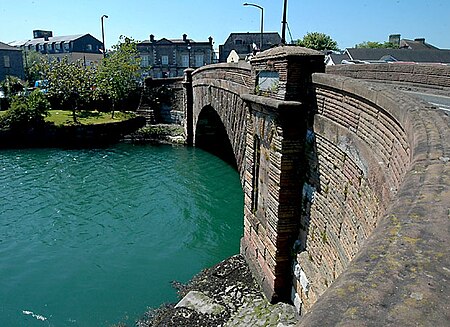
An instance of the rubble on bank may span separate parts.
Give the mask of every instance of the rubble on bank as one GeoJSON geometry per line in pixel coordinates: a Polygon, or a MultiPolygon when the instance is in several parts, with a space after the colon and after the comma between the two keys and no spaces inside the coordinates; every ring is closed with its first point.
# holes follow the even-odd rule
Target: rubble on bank
{"type": "Polygon", "coordinates": [[[250,271],[244,259],[240,254],[225,260],[213,267],[205,270],[198,274],[186,285],[174,283],[182,300],[177,305],[167,305],[156,309],[152,309],[145,313],[144,317],[136,323],[136,327],[205,326],[221,326],[225,327],[238,326],[269,326],[284,327],[293,326],[298,322],[293,306],[288,304],[280,303],[273,305],[269,303],[261,292],[250,271]]]}

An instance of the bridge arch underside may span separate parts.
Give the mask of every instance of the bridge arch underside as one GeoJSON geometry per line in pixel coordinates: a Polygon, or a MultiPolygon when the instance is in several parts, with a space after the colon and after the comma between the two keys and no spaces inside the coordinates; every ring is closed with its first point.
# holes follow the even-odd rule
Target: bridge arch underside
{"type": "Polygon", "coordinates": [[[194,123],[194,142],[195,146],[202,148],[216,155],[237,168],[241,178],[241,184],[243,183],[245,142],[247,109],[245,103],[240,97],[239,92],[235,92],[226,87],[218,87],[208,83],[206,84],[196,84],[193,89],[194,103],[193,117],[194,123]]]}
{"type": "Polygon", "coordinates": [[[216,111],[211,106],[207,106],[201,110],[196,126],[194,143],[196,147],[200,148],[215,155],[232,166],[237,169],[236,159],[224,125],[216,111]]]}

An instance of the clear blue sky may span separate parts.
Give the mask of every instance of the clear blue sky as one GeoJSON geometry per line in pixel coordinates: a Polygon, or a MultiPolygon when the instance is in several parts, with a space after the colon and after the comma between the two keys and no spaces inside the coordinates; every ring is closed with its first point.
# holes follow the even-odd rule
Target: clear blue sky
{"type": "MultiPolygon", "coordinates": [[[[260,9],[242,6],[245,0],[117,0],[22,0],[14,1],[0,0],[0,41],[6,42],[31,38],[33,29],[52,30],[55,36],[89,33],[101,40],[101,29],[100,18],[103,13],[109,16],[105,21],[106,44],[108,48],[117,42],[120,35],[132,37],[137,40],[147,40],[150,34],[154,34],[156,38],[181,38],[183,32],[196,41],[206,41],[209,36],[214,37],[215,47],[223,43],[231,32],[258,32],[260,28],[260,9]]],[[[288,21],[293,39],[298,39],[308,32],[324,32],[337,41],[340,48],[351,47],[363,41],[386,41],[389,34],[401,34],[403,38],[425,37],[428,42],[441,48],[450,49],[450,0],[288,0],[288,21]]],[[[281,31],[281,27],[283,0],[256,0],[251,2],[264,6],[264,31],[281,31]]]]}

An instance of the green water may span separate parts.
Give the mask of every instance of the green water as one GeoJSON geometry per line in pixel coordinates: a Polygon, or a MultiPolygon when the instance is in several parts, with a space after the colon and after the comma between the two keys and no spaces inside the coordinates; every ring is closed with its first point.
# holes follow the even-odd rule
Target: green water
{"type": "Polygon", "coordinates": [[[217,158],[199,149],[163,146],[135,146],[122,144],[108,149],[84,150],[67,150],[45,149],[0,151],[0,326],[108,326],[122,322],[132,325],[148,307],[155,307],[165,302],[176,301],[177,295],[170,282],[174,280],[185,282],[201,270],[239,252],[239,240],[242,234],[243,196],[237,172],[217,158]]]}

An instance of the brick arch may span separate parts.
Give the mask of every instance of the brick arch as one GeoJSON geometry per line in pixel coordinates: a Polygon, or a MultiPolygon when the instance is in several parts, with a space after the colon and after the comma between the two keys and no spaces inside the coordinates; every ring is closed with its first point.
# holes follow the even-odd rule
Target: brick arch
{"type": "Polygon", "coordinates": [[[252,88],[250,65],[245,64],[221,64],[206,66],[195,71],[192,75],[193,103],[193,138],[195,143],[197,138],[196,134],[199,117],[207,111],[212,110],[216,112],[222,123],[235,157],[235,162],[241,178],[241,183],[243,183],[246,124],[246,120],[248,109],[245,103],[241,98],[241,94],[249,93],[252,88]]]}

